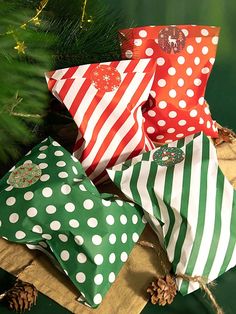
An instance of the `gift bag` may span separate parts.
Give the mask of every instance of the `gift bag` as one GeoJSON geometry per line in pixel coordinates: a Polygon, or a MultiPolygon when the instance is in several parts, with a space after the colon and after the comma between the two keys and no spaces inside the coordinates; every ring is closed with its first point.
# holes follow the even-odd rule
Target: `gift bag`
{"type": "MultiPolygon", "coordinates": [[[[201,276],[209,282],[213,280],[236,264],[236,235],[234,229],[236,214],[236,193],[232,186],[224,176],[218,165],[216,150],[213,144],[204,134],[193,135],[143,154],[129,161],[108,170],[110,177],[128,198],[136,202],[151,216],[163,223],[163,229],[164,243],[169,259],[172,263],[174,272],[179,275],[194,276],[201,276]]],[[[189,281],[178,278],[177,281],[179,290],[184,295],[193,291],[200,286],[197,282],[189,281]]]]}
{"type": "Polygon", "coordinates": [[[153,141],[161,143],[167,143],[201,131],[207,135],[213,137],[217,137],[217,131],[215,124],[212,120],[209,109],[204,97],[208,79],[214,63],[219,33],[219,28],[206,26],[180,25],[175,26],[150,26],[127,29],[120,31],[122,54],[123,58],[128,58],[137,59],[147,57],[155,58],[157,64],[157,68],[151,92],[151,96],[144,109],[145,129],[153,141]]]}
{"type": "Polygon", "coordinates": [[[156,66],[155,60],[149,59],[142,59],[140,60],[134,60],[118,61],[84,65],[55,71],[46,74],[49,88],[52,92],[68,109],[78,127],[78,137],[74,149],[74,154],[81,162],[88,176],[96,183],[100,183],[105,180],[107,176],[105,169],[133,157],[141,152],[149,150],[154,147],[148,136],[147,137],[143,129],[143,120],[141,107],[148,98],[154,77],[154,73],[156,66]]]}
{"type": "Polygon", "coordinates": [[[101,303],[104,296],[109,289],[129,255],[144,228],[144,223],[139,207],[131,203],[122,200],[110,194],[100,194],[85,174],[83,169],[79,162],[54,140],[48,138],[38,145],[18,162],[16,166],[3,177],[0,182],[0,236],[10,241],[20,243],[26,243],[32,248],[38,248],[51,256],[57,262],[57,266],[66,274],[81,293],[83,302],[92,307],[96,307],[101,303]]]}

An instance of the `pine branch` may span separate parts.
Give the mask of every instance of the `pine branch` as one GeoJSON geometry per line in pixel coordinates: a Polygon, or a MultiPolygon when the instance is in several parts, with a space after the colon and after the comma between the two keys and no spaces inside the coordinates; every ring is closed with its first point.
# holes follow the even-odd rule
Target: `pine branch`
{"type": "Polygon", "coordinates": [[[55,62],[56,68],[61,68],[89,63],[100,62],[120,59],[120,47],[117,32],[118,29],[122,27],[122,22],[121,13],[110,11],[110,9],[104,5],[103,1],[96,1],[88,0],[87,3],[86,12],[83,23],[81,25],[81,21],[83,10],[83,5],[84,1],[71,1],[69,7],[63,12],[63,4],[60,0],[58,4],[49,3],[49,12],[47,12],[49,20],[49,31],[53,33],[57,38],[57,42],[53,48],[53,54],[55,58],[55,62]],[[58,7],[62,4],[62,9],[58,7]]]}
{"type": "MultiPolygon", "coordinates": [[[[0,34],[14,30],[14,35],[0,36],[0,65],[2,74],[0,81],[0,161],[8,160],[10,156],[14,158],[20,154],[20,147],[31,142],[34,136],[33,130],[38,129],[38,124],[44,122],[45,128],[50,134],[50,126],[47,126],[47,112],[56,119],[51,120],[56,124],[60,119],[71,120],[70,116],[59,112],[57,106],[54,111],[48,107],[48,93],[44,75],[44,71],[89,63],[102,62],[120,59],[120,47],[116,30],[123,27],[120,13],[112,12],[109,8],[105,7],[102,0],[88,0],[86,6],[83,17],[83,24],[81,22],[84,0],[73,0],[68,2],[63,0],[49,1],[40,16],[42,20],[40,27],[28,22],[26,29],[18,26],[35,18],[35,8],[42,9],[47,0],[14,0],[10,1],[0,0],[0,34]],[[26,46],[25,55],[18,55],[14,47],[18,41],[26,46]]],[[[55,128],[52,124],[51,129],[55,128]]]]}
{"type": "Polygon", "coordinates": [[[32,141],[33,137],[32,128],[41,121],[48,103],[48,92],[43,73],[52,67],[52,59],[50,55],[50,45],[52,45],[52,38],[51,34],[45,34],[45,24],[41,26],[30,25],[25,29],[18,27],[26,21],[30,21],[31,17],[35,15],[35,7],[31,10],[25,10],[18,2],[12,1],[9,3],[5,0],[0,2],[1,17],[0,18],[0,52],[0,64],[1,72],[0,83],[1,87],[0,92],[0,161],[6,162],[10,158],[14,158],[19,155],[21,146],[32,141]],[[27,48],[25,55],[18,54],[14,47],[16,44],[16,39],[20,42],[24,42],[27,48]],[[18,5],[14,7],[13,3],[18,5]]]}

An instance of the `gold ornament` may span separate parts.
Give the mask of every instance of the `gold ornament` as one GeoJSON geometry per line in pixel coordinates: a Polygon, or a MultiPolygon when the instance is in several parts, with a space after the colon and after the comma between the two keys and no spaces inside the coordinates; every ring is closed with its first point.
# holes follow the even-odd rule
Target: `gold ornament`
{"type": "Polygon", "coordinates": [[[39,18],[39,16],[42,12],[43,10],[46,6],[48,2],[48,0],[42,0],[40,3],[38,8],[36,8],[36,12],[35,16],[34,16],[25,23],[26,24],[32,23],[37,26],[40,25],[41,21],[39,18]]]}
{"type": "Polygon", "coordinates": [[[20,28],[25,30],[27,26],[27,24],[25,23],[21,25],[20,28]]]}
{"type": "Polygon", "coordinates": [[[41,13],[43,9],[44,9],[48,2],[48,0],[41,0],[41,1],[38,8],[36,9],[37,13],[39,10],[39,13],[41,13]]]}
{"type": "Polygon", "coordinates": [[[81,11],[82,10],[80,22],[80,28],[82,29],[85,23],[92,23],[93,21],[93,17],[90,15],[89,17],[86,12],[86,8],[88,0],[84,0],[83,3],[82,7],[81,11]]]}
{"type": "Polygon", "coordinates": [[[28,25],[28,24],[32,23],[36,26],[38,26],[41,24],[41,20],[39,18],[40,15],[46,6],[48,2],[48,0],[41,0],[39,4],[38,8],[36,8],[36,14],[31,18],[27,21],[20,25],[14,29],[11,30],[4,33],[0,33],[0,36],[11,35],[14,39],[16,43],[16,46],[13,48],[16,49],[18,52],[18,54],[25,54],[25,50],[27,47],[24,43],[24,41],[20,41],[17,37],[17,30],[21,29],[26,30],[28,25]]]}
{"type": "Polygon", "coordinates": [[[41,24],[41,20],[37,17],[36,17],[32,19],[32,23],[36,26],[39,26],[41,24]]]}
{"type": "Polygon", "coordinates": [[[27,48],[24,43],[24,41],[20,42],[22,41],[17,41],[16,45],[17,44],[14,48],[15,49],[18,51],[18,54],[25,54],[25,49],[27,48]]]}
{"type": "Polygon", "coordinates": [[[93,21],[93,17],[91,15],[87,18],[86,22],[88,23],[92,23],[93,21]]]}

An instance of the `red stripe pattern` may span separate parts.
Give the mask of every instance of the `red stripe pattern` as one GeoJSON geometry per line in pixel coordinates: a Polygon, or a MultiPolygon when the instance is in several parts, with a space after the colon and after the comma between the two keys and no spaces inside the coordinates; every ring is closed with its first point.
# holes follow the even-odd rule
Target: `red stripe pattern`
{"type": "Polygon", "coordinates": [[[142,106],[148,99],[153,81],[156,65],[155,59],[126,60],[85,65],[53,71],[46,74],[46,77],[49,89],[67,108],[74,119],[78,127],[78,136],[74,148],[74,154],[81,162],[88,176],[97,184],[101,183],[108,177],[106,173],[106,168],[111,167],[143,152],[153,149],[154,145],[144,130],[143,125],[144,121],[141,110],[142,106]]]}

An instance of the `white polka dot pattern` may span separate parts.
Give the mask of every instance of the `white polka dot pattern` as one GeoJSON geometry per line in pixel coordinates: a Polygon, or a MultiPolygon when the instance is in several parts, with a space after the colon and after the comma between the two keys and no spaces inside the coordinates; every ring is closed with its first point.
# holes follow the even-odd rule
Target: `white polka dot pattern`
{"type": "MultiPolygon", "coordinates": [[[[204,98],[205,88],[213,65],[215,60],[215,55],[218,42],[219,28],[216,27],[185,25],[175,26],[167,26],[181,30],[185,37],[185,46],[180,49],[178,53],[169,53],[159,46],[158,35],[166,26],[139,27],[121,31],[125,36],[121,42],[123,56],[125,59],[125,51],[128,49],[133,52],[132,59],[140,59],[148,56],[147,52],[151,51],[150,58],[156,58],[157,67],[152,88],[152,102],[148,102],[143,106],[144,127],[148,135],[154,142],[167,143],[189,135],[193,133],[203,131],[208,135],[212,137],[217,137],[217,132],[212,121],[211,116],[206,116],[204,109],[208,106],[204,98]],[[133,41],[138,41],[138,45],[133,45],[133,41]],[[186,124],[181,124],[182,119],[186,121],[186,124]],[[176,111],[176,117],[170,113],[176,111]],[[197,108],[196,106],[201,105],[203,108],[197,108]],[[199,124],[199,120],[204,122],[199,124]],[[145,35],[141,38],[140,34],[145,35]]],[[[170,42],[176,40],[170,36],[170,42]]]]}
{"type": "Polygon", "coordinates": [[[5,175],[4,182],[0,182],[0,203],[4,205],[0,215],[0,236],[15,242],[30,244],[30,249],[38,249],[49,252],[55,257],[61,266],[65,274],[69,276],[75,285],[83,294],[87,303],[93,307],[97,307],[101,302],[110,285],[114,282],[123,264],[127,260],[132,248],[139,237],[144,227],[141,214],[134,204],[121,200],[114,196],[107,195],[103,200],[92,182],[87,178],[81,165],[78,161],[71,158],[70,154],[57,143],[50,138],[33,148],[31,152],[18,163],[20,164],[28,163],[41,164],[40,160],[43,159],[46,166],[41,167],[42,172],[39,180],[34,184],[21,189],[12,187],[8,183],[5,175]]]}

